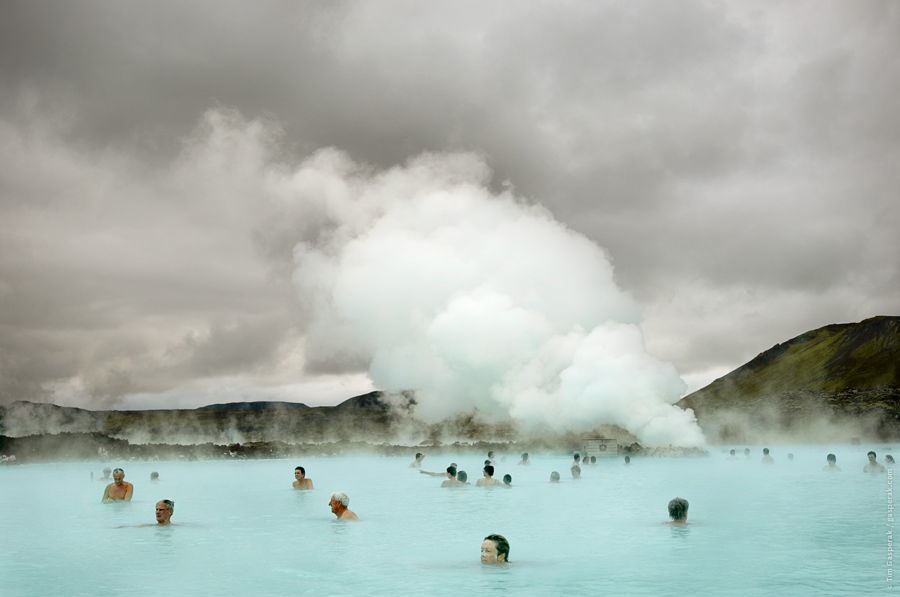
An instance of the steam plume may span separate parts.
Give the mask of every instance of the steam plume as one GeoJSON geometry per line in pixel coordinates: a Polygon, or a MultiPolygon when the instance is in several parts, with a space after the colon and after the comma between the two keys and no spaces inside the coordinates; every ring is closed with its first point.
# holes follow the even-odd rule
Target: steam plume
{"type": "Polygon", "coordinates": [[[646,353],[635,304],[614,282],[612,265],[600,247],[556,221],[549,212],[518,197],[509,189],[496,193],[489,189],[491,173],[483,158],[472,154],[426,154],[385,172],[372,172],[341,153],[327,149],[305,162],[291,181],[294,192],[314,199],[321,236],[296,245],[294,282],[311,322],[307,331],[308,364],[326,369],[347,359],[365,364],[376,387],[387,391],[415,389],[418,415],[432,422],[457,413],[477,411],[486,421],[513,420],[526,429],[585,430],[602,423],[618,424],[649,444],[700,445],[705,441],[692,413],[673,406],[686,387],[673,367],[646,353]]]}

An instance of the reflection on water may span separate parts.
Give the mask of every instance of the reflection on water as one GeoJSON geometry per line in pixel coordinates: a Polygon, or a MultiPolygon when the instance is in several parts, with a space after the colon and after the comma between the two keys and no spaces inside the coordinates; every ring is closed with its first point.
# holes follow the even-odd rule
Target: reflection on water
{"type": "Polygon", "coordinates": [[[690,533],[690,525],[669,525],[671,531],[671,535],[673,539],[679,540],[683,540],[687,539],[690,533]]]}
{"type": "MultiPolygon", "coordinates": [[[[550,470],[563,470],[572,456],[532,454],[530,467],[516,467],[514,457],[498,465],[498,474],[513,473],[513,489],[440,489],[440,481],[407,468],[409,457],[305,458],[303,462],[319,489],[303,492],[292,489],[293,460],[127,463],[127,478],[135,483],[135,502],[100,504],[101,484],[90,481],[88,472],[112,463],[28,465],[0,468],[0,530],[5,550],[0,560],[0,595],[97,594],[335,594],[452,595],[466,593],[695,595],[838,594],[878,593],[886,589],[886,477],[861,474],[868,446],[791,447],[793,462],[779,457],[788,450],[772,450],[776,463],[765,467],[755,459],[727,460],[727,453],[682,460],[634,459],[628,468],[613,460],[584,467],[581,480],[548,484],[550,470]],[[493,532],[510,539],[510,567],[482,566],[478,560],[481,540],[493,532]],[[361,523],[336,521],[327,503],[332,490],[346,490],[361,523]],[[666,527],[667,502],[677,495],[690,500],[689,525],[666,527]],[[177,500],[172,527],[135,528],[154,523],[154,504],[163,497],[177,500]],[[821,472],[825,453],[835,452],[844,471],[838,475],[821,472]],[[150,484],[149,470],[159,470],[166,484],[150,484]]],[[[482,454],[431,453],[428,458],[439,463],[457,461],[465,470],[479,470],[482,454]]]]}

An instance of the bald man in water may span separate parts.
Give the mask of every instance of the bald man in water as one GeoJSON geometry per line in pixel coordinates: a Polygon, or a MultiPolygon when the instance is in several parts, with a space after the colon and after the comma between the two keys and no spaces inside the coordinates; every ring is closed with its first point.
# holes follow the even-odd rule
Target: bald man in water
{"type": "Polygon", "coordinates": [[[131,483],[124,481],[125,474],[123,469],[117,467],[112,474],[114,482],[106,486],[102,499],[102,502],[106,503],[114,501],[131,501],[133,494],[133,486],[131,483]]]}

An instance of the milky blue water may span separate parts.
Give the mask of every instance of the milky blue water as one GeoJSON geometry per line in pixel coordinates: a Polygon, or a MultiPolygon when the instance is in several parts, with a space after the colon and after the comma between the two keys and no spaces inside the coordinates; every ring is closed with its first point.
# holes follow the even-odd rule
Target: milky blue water
{"type": "MultiPolygon", "coordinates": [[[[287,460],[57,463],[0,467],[0,595],[456,595],[460,594],[761,595],[878,595],[888,591],[889,477],[862,474],[867,446],[773,447],[774,465],[761,465],[757,448],[750,460],[731,461],[716,447],[708,458],[680,459],[636,458],[628,468],[618,458],[584,468],[581,481],[570,480],[568,454],[534,455],[530,467],[517,466],[518,455],[499,456],[498,473],[512,473],[514,488],[441,490],[439,481],[408,468],[410,458],[370,456],[316,457],[287,460]],[[132,503],[100,504],[104,484],[89,477],[106,466],[123,466],[135,489],[132,503]],[[479,564],[481,538],[490,533],[503,533],[511,541],[510,566],[499,568],[479,564]],[[327,505],[331,490],[346,490],[360,523],[336,522],[327,505]],[[665,524],[667,501],[677,495],[690,500],[689,526],[678,529],[665,524]],[[136,527],[154,523],[154,503],[164,497],[177,501],[172,528],[136,527]],[[317,487],[312,493],[292,490],[293,466],[303,464],[317,487]],[[843,472],[834,475],[821,472],[826,452],[835,452],[843,472]],[[547,483],[551,470],[561,471],[563,483],[547,483]],[[152,470],[160,471],[160,482],[148,481],[152,470]],[[797,455],[793,463],[785,460],[788,449],[797,455]]],[[[438,471],[454,459],[477,480],[483,455],[432,452],[422,468],[438,471]]]]}

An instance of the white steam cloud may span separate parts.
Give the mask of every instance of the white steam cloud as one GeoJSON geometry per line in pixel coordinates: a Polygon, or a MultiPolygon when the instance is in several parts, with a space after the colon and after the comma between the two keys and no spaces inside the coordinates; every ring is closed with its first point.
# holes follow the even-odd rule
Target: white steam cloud
{"type": "Polygon", "coordinates": [[[364,363],[375,386],[385,391],[416,390],[419,416],[433,422],[455,414],[472,412],[489,421],[512,420],[528,430],[587,430],[600,424],[618,424],[649,444],[703,445],[704,439],[692,413],[673,406],[686,388],[674,367],[647,354],[634,303],[614,282],[612,266],[600,247],[556,221],[546,209],[528,204],[509,190],[497,193],[488,189],[491,173],[484,160],[473,154],[425,154],[389,171],[373,172],[334,150],[322,151],[303,163],[287,184],[308,202],[304,210],[325,233],[295,246],[294,282],[311,322],[307,332],[307,359],[322,366],[348,361],[364,363]]]}

